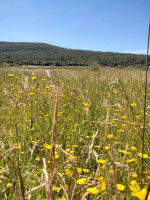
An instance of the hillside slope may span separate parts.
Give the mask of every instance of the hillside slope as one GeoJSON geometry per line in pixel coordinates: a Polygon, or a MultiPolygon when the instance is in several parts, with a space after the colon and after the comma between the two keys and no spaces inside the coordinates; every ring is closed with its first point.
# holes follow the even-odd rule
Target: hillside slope
{"type": "Polygon", "coordinates": [[[7,62],[7,63],[23,65],[23,64],[28,65],[43,65],[48,66],[46,65],[63,66],[67,66],[71,65],[78,66],[86,66],[94,62],[102,66],[144,66],[146,63],[146,55],[126,54],[121,53],[103,52],[94,51],[80,50],[76,50],[63,48],[43,43],[39,43],[17,42],[0,42],[0,62],[7,62]]]}

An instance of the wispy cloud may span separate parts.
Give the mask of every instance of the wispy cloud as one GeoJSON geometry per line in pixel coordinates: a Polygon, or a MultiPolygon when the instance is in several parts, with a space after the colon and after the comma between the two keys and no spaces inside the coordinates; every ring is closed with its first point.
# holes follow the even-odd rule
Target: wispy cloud
{"type": "Polygon", "coordinates": [[[145,49],[135,49],[137,50],[132,50],[126,51],[123,53],[127,53],[138,54],[147,54],[147,50],[145,49]]]}

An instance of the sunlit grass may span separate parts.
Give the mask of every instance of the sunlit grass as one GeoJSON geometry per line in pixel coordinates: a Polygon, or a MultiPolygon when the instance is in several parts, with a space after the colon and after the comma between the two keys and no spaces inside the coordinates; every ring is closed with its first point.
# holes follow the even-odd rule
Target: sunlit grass
{"type": "MultiPolygon", "coordinates": [[[[0,149],[0,171],[1,193],[0,199],[15,199],[21,196],[20,182],[18,170],[19,165],[24,184],[25,194],[28,199],[46,199],[45,176],[51,177],[51,173],[52,159],[56,160],[54,181],[52,185],[52,199],[71,199],[75,200],[84,199],[107,199],[112,198],[127,199],[131,199],[131,192],[129,186],[131,181],[135,181],[140,184],[141,159],[143,155],[144,160],[144,168],[143,187],[148,187],[150,176],[149,166],[150,164],[150,139],[149,135],[150,129],[150,91],[148,90],[147,99],[145,145],[143,154],[142,153],[143,108],[144,90],[144,73],[142,70],[132,69],[101,68],[100,71],[92,72],[85,69],[80,70],[76,69],[58,69],[49,70],[50,74],[44,70],[19,70],[1,69],[0,92],[1,92],[0,107],[1,114],[0,149]],[[54,156],[50,157],[51,150],[53,145],[51,139],[56,97],[58,92],[57,144],[54,156]],[[121,86],[118,80],[121,80],[121,86]]],[[[150,82],[148,82],[148,88],[150,87],[150,82]]]]}

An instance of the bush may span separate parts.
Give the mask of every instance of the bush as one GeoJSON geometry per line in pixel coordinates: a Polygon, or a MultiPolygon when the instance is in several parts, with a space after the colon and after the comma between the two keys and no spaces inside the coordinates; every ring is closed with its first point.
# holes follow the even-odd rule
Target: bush
{"type": "Polygon", "coordinates": [[[89,70],[92,71],[98,71],[99,69],[99,64],[98,66],[97,62],[92,62],[89,67],[89,70]]]}

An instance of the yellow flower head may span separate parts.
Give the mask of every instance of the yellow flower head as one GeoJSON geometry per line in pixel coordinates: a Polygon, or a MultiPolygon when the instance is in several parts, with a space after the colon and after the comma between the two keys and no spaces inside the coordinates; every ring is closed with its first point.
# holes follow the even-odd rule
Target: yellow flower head
{"type": "Polygon", "coordinates": [[[100,192],[100,189],[96,188],[87,188],[86,191],[91,195],[95,195],[100,192]]]}
{"type": "Polygon", "coordinates": [[[74,156],[70,156],[69,159],[71,162],[75,161],[76,159],[76,157],[74,156]]]}
{"type": "Polygon", "coordinates": [[[78,167],[77,170],[78,173],[81,173],[82,172],[82,168],[78,167]]]}
{"type": "Polygon", "coordinates": [[[47,150],[51,150],[51,145],[49,145],[46,143],[45,142],[44,146],[47,150]]]}
{"type": "Polygon", "coordinates": [[[134,158],[127,160],[127,163],[135,162],[137,160],[134,158]]]}
{"type": "Polygon", "coordinates": [[[36,77],[32,77],[32,80],[36,80],[36,77]]]}
{"type": "Polygon", "coordinates": [[[132,175],[133,178],[137,178],[138,175],[136,174],[132,174],[132,175]]]}
{"type": "Polygon", "coordinates": [[[77,145],[72,145],[72,148],[77,148],[79,146],[77,145]]]}
{"type": "Polygon", "coordinates": [[[137,149],[135,146],[131,146],[131,150],[134,151],[137,149]]]}
{"type": "Polygon", "coordinates": [[[15,75],[11,74],[8,74],[9,77],[13,77],[15,75]]]}
{"type": "Polygon", "coordinates": [[[110,134],[106,137],[109,139],[113,139],[114,137],[114,135],[110,134]]]}
{"type": "MultiPolygon", "coordinates": [[[[137,197],[137,199],[141,200],[145,200],[146,195],[147,193],[147,189],[143,188],[145,189],[140,190],[140,188],[137,182],[135,181],[131,181],[129,185],[129,187],[131,191],[133,196],[137,197]]],[[[148,200],[150,200],[150,193],[148,196],[148,200]]]]}
{"type": "Polygon", "coordinates": [[[121,184],[117,184],[117,189],[121,191],[123,191],[125,188],[125,186],[121,184]]]}
{"type": "Polygon", "coordinates": [[[80,185],[84,185],[88,182],[85,181],[88,181],[84,178],[80,178],[82,179],[79,179],[75,182],[80,185]]]}
{"type": "Polygon", "coordinates": [[[131,103],[130,106],[132,107],[136,107],[136,104],[135,103],[131,103]]]}
{"type": "Polygon", "coordinates": [[[110,148],[110,146],[106,146],[105,145],[104,150],[109,150],[110,148]]]}
{"type": "Polygon", "coordinates": [[[33,93],[27,93],[31,96],[35,94],[33,93]]]}
{"type": "Polygon", "coordinates": [[[39,162],[40,160],[40,158],[38,157],[34,159],[39,162]]]}
{"type": "Polygon", "coordinates": [[[68,169],[65,169],[66,175],[68,175],[68,177],[71,177],[73,174],[73,172],[68,169]]]}
{"type": "Polygon", "coordinates": [[[130,155],[131,153],[124,150],[119,149],[118,152],[122,153],[123,154],[130,155]]]}
{"type": "Polygon", "coordinates": [[[89,172],[89,169],[83,169],[84,172],[87,173],[89,172]]]}
{"type": "Polygon", "coordinates": [[[146,154],[139,153],[138,156],[142,158],[143,157],[144,158],[148,158],[148,155],[146,154]]]}
{"type": "Polygon", "coordinates": [[[101,164],[105,164],[106,162],[106,160],[97,160],[97,163],[101,164]]]}
{"type": "Polygon", "coordinates": [[[8,183],[6,186],[6,188],[12,187],[14,185],[12,183],[8,183]]]}

